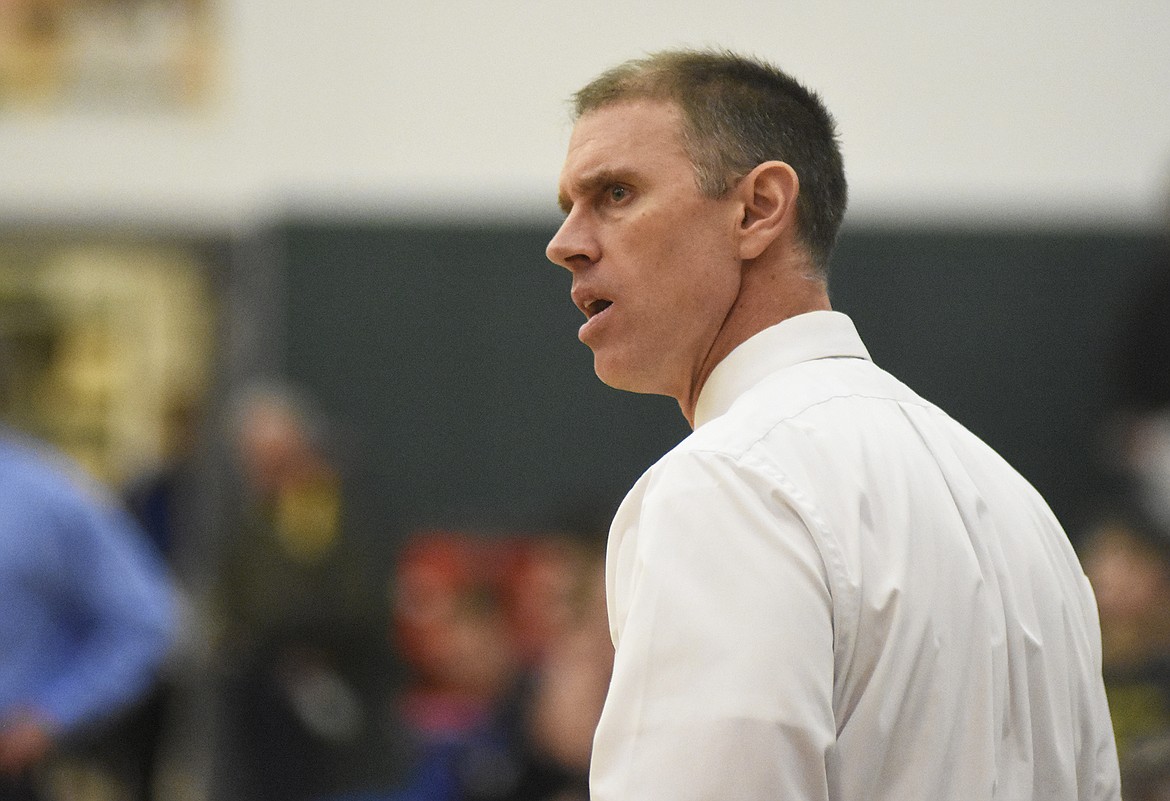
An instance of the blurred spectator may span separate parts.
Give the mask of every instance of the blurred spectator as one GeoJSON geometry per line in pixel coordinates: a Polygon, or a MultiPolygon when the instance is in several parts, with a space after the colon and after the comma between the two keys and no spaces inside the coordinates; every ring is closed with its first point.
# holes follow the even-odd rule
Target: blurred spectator
{"type": "Polygon", "coordinates": [[[1164,273],[1153,285],[1143,287],[1141,302],[1134,308],[1127,339],[1120,357],[1122,373],[1119,421],[1121,468],[1135,477],[1151,513],[1170,523],[1170,264],[1164,273]]]}
{"type": "Polygon", "coordinates": [[[1122,782],[1125,801],[1170,801],[1170,732],[1143,741],[1134,748],[1122,768],[1122,782]]]}
{"type": "Polygon", "coordinates": [[[1127,800],[1170,800],[1170,198],[1168,194],[1166,228],[1149,275],[1134,291],[1112,353],[1116,400],[1105,435],[1106,468],[1120,476],[1124,485],[1117,508],[1098,517],[1081,549],[1086,571],[1094,586],[1100,608],[1105,678],[1122,770],[1122,793],[1127,800]]]}
{"type": "Polygon", "coordinates": [[[205,653],[192,603],[199,589],[186,563],[192,549],[203,545],[195,508],[205,488],[195,462],[197,431],[202,415],[201,402],[185,392],[172,397],[166,409],[161,460],[128,481],[122,493],[128,509],[162,557],[185,601],[184,636],[177,646],[171,670],[162,675],[150,695],[111,725],[96,748],[136,801],[149,801],[165,793],[158,786],[169,752],[177,743],[187,749],[198,730],[193,721],[199,714],[191,708],[206,700],[195,696],[199,667],[205,665],[205,653]]]}
{"type": "Polygon", "coordinates": [[[394,639],[411,674],[401,704],[406,723],[424,743],[453,741],[483,725],[504,693],[514,684],[519,669],[498,587],[501,553],[488,542],[457,533],[431,532],[416,537],[402,550],[396,570],[392,607],[394,639]]]}
{"type": "Polygon", "coordinates": [[[1170,733],[1170,530],[1144,511],[1140,500],[1126,499],[1104,514],[1092,525],[1082,546],[1082,561],[1097,598],[1101,623],[1104,676],[1122,769],[1140,744],[1150,738],[1170,733]]]}
{"type": "Polygon", "coordinates": [[[532,711],[532,737],[536,750],[549,758],[573,778],[574,795],[564,795],[565,801],[572,797],[587,801],[588,795],[587,782],[593,737],[608,688],[614,655],[606,610],[604,561],[601,557],[584,566],[578,609],[571,626],[552,645],[537,678],[532,711]]]}
{"type": "Polygon", "coordinates": [[[412,672],[403,704],[403,713],[416,739],[415,770],[396,792],[347,797],[353,801],[586,801],[589,755],[612,664],[612,650],[605,620],[602,559],[595,549],[560,535],[482,537],[450,532],[430,532],[416,537],[402,552],[397,571],[394,602],[395,637],[412,672]]]}
{"type": "Polygon", "coordinates": [[[236,403],[232,439],[239,465],[214,592],[217,663],[220,681],[211,789],[214,801],[293,801],[316,797],[347,784],[371,718],[366,690],[373,667],[371,651],[386,639],[373,633],[382,625],[369,594],[360,546],[345,539],[343,476],[322,414],[288,387],[266,385],[250,388],[236,403]]]}
{"type": "Polygon", "coordinates": [[[1120,456],[1118,467],[1135,478],[1150,513],[1160,518],[1164,524],[1170,524],[1170,195],[1167,195],[1166,226],[1151,275],[1135,291],[1116,342],[1113,356],[1117,403],[1108,444],[1109,452],[1120,456]]]}
{"type": "Polygon", "coordinates": [[[144,535],[125,511],[47,447],[26,441],[9,429],[0,429],[0,618],[0,800],[40,798],[36,785],[38,768],[57,747],[90,730],[144,696],[156,678],[173,638],[173,600],[167,574],[144,535]]]}
{"type": "Polygon", "coordinates": [[[194,460],[197,432],[203,413],[200,401],[185,394],[174,396],[167,405],[163,429],[162,457],[158,464],[134,477],[126,486],[124,493],[128,507],[173,570],[180,570],[179,553],[186,544],[180,541],[184,536],[185,523],[191,515],[190,502],[185,496],[196,482],[194,460]]]}

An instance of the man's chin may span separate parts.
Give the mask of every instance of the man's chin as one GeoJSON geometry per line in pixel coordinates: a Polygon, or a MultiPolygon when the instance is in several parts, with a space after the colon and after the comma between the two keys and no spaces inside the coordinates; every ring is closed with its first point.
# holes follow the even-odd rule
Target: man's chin
{"type": "Polygon", "coordinates": [[[641,394],[654,394],[669,395],[666,391],[642,371],[633,370],[627,365],[618,365],[595,354],[594,363],[595,374],[605,385],[618,390],[641,394]]]}

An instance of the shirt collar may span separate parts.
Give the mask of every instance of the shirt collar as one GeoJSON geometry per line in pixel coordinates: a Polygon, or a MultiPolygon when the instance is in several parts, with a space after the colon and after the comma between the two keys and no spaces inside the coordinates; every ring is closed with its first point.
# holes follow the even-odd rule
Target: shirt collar
{"type": "Polygon", "coordinates": [[[756,334],[736,347],[714,369],[700,392],[695,411],[695,428],[725,413],[739,396],[773,372],[802,362],[819,359],[844,357],[870,360],[870,356],[850,318],[842,313],[831,311],[813,311],[789,318],[756,334]]]}

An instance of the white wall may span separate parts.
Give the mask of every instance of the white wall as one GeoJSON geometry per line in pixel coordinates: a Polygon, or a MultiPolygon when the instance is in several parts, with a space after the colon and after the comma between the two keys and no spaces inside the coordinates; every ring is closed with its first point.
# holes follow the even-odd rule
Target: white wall
{"type": "Polygon", "coordinates": [[[1104,3],[1085,0],[978,0],[789,3],[758,0],[501,0],[340,0],[331,4],[313,0],[218,0],[225,46],[218,100],[208,112],[189,116],[0,115],[0,222],[103,220],[213,226],[248,223],[284,212],[522,215],[554,219],[554,187],[568,133],[565,99],[602,68],[643,52],[680,44],[729,46],[769,58],[820,91],[839,119],[853,191],[852,220],[980,221],[1148,226],[1159,220],[1170,185],[1170,3],[1162,0],[1104,3]]]}

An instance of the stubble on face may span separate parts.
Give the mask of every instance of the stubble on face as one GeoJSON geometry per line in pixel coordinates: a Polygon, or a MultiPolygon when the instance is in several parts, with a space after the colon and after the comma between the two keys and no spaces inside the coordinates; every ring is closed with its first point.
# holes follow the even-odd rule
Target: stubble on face
{"type": "Polygon", "coordinates": [[[568,217],[549,247],[549,258],[573,272],[573,298],[589,319],[579,336],[594,352],[595,370],[602,381],[618,389],[674,396],[684,408],[694,400],[700,380],[710,371],[707,362],[740,289],[740,265],[735,255],[734,232],[738,214],[733,199],[712,199],[699,192],[692,164],[681,142],[681,115],[673,104],[655,101],[626,101],[586,113],[575,126],[561,180],[561,203],[568,217]]]}

